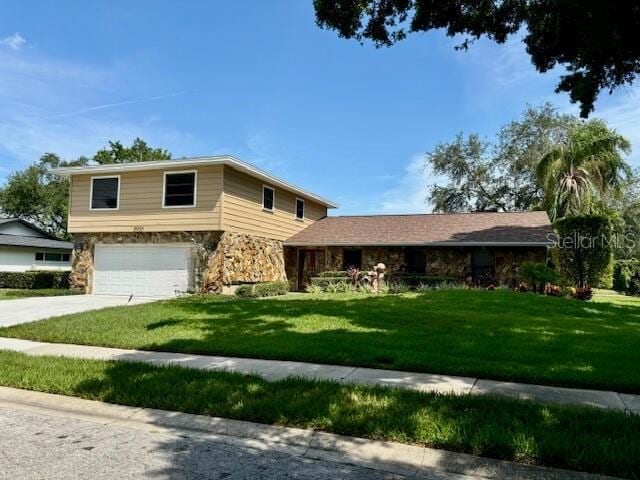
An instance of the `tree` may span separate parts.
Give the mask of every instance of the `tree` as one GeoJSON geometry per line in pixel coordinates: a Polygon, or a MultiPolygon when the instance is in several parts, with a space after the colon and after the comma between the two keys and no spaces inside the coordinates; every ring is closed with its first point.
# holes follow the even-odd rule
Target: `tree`
{"type": "Polygon", "coordinates": [[[612,266],[613,256],[613,246],[611,240],[613,233],[613,227],[611,219],[605,215],[578,215],[565,217],[553,223],[558,236],[558,241],[554,253],[554,259],[561,272],[578,287],[597,286],[601,284],[603,277],[612,266]]]}
{"type": "Polygon", "coordinates": [[[40,159],[38,163],[34,163],[22,171],[11,173],[8,178],[5,186],[0,191],[0,210],[5,215],[22,218],[61,238],[68,238],[66,230],[68,207],[69,183],[67,179],[55,176],[49,173],[50,168],[87,165],[89,160],[84,156],[74,161],[64,162],[56,155],[52,153],[46,153],[40,159]]]}
{"type": "Polygon", "coordinates": [[[564,66],[567,73],[562,76],[555,92],[568,92],[572,102],[580,104],[581,116],[586,117],[593,110],[595,101],[600,91],[632,83],[640,71],[640,42],[637,33],[640,28],[640,10],[636,0],[619,0],[612,2],[597,0],[489,0],[485,1],[469,0],[444,1],[422,0],[314,0],[317,24],[321,27],[336,30],[341,37],[372,41],[377,47],[390,46],[406,37],[408,33],[442,29],[451,37],[462,35],[466,38],[457,49],[467,49],[474,40],[485,37],[501,44],[518,31],[524,31],[523,42],[535,68],[540,72],[546,72],[558,65],[564,66]]]}
{"type": "Polygon", "coordinates": [[[167,160],[171,158],[171,154],[167,150],[160,148],[150,148],[145,141],[137,137],[130,147],[125,147],[118,141],[109,141],[108,147],[99,150],[93,157],[93,161],[99,164],[113,164],[120,163],[141,162],[157,160],[167,160]]]}
{"type": "Polygon", "coordinates": [[[50,174],[50,169],[59,167],[82,166],[92,163],[105,164],[168,159],[172,156],[164,149],[153,149],[138,137],[129,148],[123,147],[120,142],[109,142],[109,147],[99,150],[90,161],[86,156],[70,161],[62,161],[55,153],[45,153],[38,162],[27,167],[23,170],[11,173],[8,177],[5,186],[0,189],[0,211],[3,215],[22,218],[61,238],[69,238],[67,231],[67,220],[69,196],[69,179],[50,174]]]}
{"type": "Polygon", "coordinates": [[[553,146],[563,141],[578,120],[574,116],[559,114],[549,103],[536,108],[528,106],[521,118],[502,127],[495,140],[491,142],[483,140],[476,133],[465,137],[459,133],[453,142],[438,144],[433,151],[427,153],[425,167],[431,169],[434,174],[447,177],[449,182],[445,185],[432,185],[429,190],[428,198],[437,212],[492,211],[526,211],[541,205],[543,193],[535,173],[535,168],[541,156],[553,146]]]}
{"type": "Polygon", "coordinates": [[[605,212],[607,208],[607,199],[610,194],[618,195],[623,184],[632,174],[631,168],[623,158],[623,154],[629,154],[630,144],[628,140],[611,129],[602,120],[592,120],[573,127],[567,139],[553,148],[542,157],[536,168],[537,177],[544,190],[544,205],[553,220],[569,215],[576,215],[582,213],[605,212]]]}

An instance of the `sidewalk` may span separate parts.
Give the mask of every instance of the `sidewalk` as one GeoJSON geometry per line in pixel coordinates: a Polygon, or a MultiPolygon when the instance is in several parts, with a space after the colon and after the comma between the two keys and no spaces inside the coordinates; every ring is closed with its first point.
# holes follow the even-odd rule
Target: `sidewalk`
{"type": "Polygon", "coordinates": [[[0,337],[0,350],[10,350],[34,356],[48,355],[74,358],[141,362],[156,365],[169,365],[216,371],[226,371],[257,375],[269,381],[274,381],[290,377],[333,381],[350,384],[359,384],[401,388],[427,392],[508,396],[520,399],[552,403],[588,406],[640,414],[640,395],[626,394],[604,391],[556,387],[487,380],[475,378],[353,367],[287,361],[269,360],[145,351],[67,344],[55,344],[0,337]]]}
{"type": "MultiPolygon", "coordinates": [[[[28,412],[31,416],[30,420],[15,422],[24,431],[20,438],[33,438],[32,430],[44,434],[43,430],[54,429],[49,433],[63,439],[70,429],[79,429],[82,438],[91,437],[94,429],[84,425],[98,425],[102,437],[123,439],[123,429],[153,434],[157,438],[172,434],[181,438],[180,445],[170,442],[168,446],[172,456],[184,454],[190,443],[207,444],[206,455],[192,455],[180,463],[190,471],[207,460],[220,443],[232,445],[234,449],[253,449],[269,453],[280,452],[291,458],[300,458],[307,462],[318,461],[340,465],[345,469],[353,465],[385,473],[384,478],[417,478],[425,480],[455,479],[460,480],[504,479],[515,480],[585,480],[611,478],[565,470],[537,467],[440,450],[391,442],[375,441],[308,430],[266,425],[243,421],[143,408],[123,406],[65,396],[0,387],[0,412],[28,412]],[[65,435],[61,435],[60,422],[53,422],[55,418],[63,419],[66,426],[65,435]]],[[[154,441],[147,436],[134,442],[127,434],[126,450],[136,447],[135,465],[152,460],[144,444],[154,441]]],[[[117,462],[117,445],[101,445],[93,452],[107,451],[110,464],[99,465],[102,471],[113,466],[110,462],[117,462]]],[[[289,462],[281,456],[278,460],[284,470],[289,462]]],[[[32,462],[23,462],[32,470],[32,462]]],[[[210,465],[212,470],[221,465],[210,465]]],[[[238,471],[236,477],[246,472],[238,471]]],[[[92,461],[88,456],[84,463],[92,461]]],[[[33,448],[24,448],[25,453],[33,448]]]]}

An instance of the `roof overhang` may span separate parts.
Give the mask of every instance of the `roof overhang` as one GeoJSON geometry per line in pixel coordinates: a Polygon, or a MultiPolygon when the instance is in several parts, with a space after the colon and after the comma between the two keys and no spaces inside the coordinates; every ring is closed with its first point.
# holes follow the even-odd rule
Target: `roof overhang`
{"type": "Polygon", "coordinates": [[[97,174],[107,174],[119,172],[159,170],[175,167],[196,167],[202,165],[225,165],[293,193],[321,204],[329,208],[337,208],[338,204],[287,182],[233,156],[223,155],[225,156],[212,156],[156,161],[100,165],[95,165],[75,167],[65,167],[52,169],[51,173],[61,176],[70,177],[74,175],[97,174]]]}
{"type": "Polygon", "coordinates": [[[377,242],[365,243],[343,242],[318,243],[302,242],[290,242],[284,241],[283,246],[300,247],[327,247],[331,246],[348,247],[399,247],[414,246],[437,247],[552,247],[554,242],[487,242],[477,241],[435,242],[417,242],[393,243],[383,243],[377,242]]]}

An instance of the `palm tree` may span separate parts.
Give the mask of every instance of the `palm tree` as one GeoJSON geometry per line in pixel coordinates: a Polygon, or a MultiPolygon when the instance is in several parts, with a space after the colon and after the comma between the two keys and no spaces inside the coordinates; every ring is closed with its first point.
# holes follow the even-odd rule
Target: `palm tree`
{"type": "Polygon", "coordinates": [[[630,143],[623,137],[607,127],[605,123],[599,120],[592,120],[574,128],[565,142],[553,148],[541,158],[536,169],[536,174],[544,192],[544,205],[552,220],[579,213],[592,213],[597,207],[605,211],[608,194],[619,192],[626,178],[632,175],[631,167],[623,160],[622,153],[630,152],[630,143]]]}

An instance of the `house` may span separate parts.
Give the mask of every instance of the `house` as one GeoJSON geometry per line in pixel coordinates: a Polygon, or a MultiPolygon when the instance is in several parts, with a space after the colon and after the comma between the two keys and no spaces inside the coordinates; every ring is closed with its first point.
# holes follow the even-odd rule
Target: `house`
{"type": "Polygon", "coordinates": [[[71,242],[62,241],[30,223],[18,218],[0,218],[0,271],[7,272],[21,272],[35,270],[71,270],[70,258],[73,245],[71,242]]]}
{"type": "Polygon", "coordinates": [[[370,269],[379,262],[384,263],[390,272],[401,272],[441,278],[448,278],[469,283],[480,283],[485,275],[500,284],[514,286],[519,282],[518,267],[524,261],[546,262],[548,248],[552,245],[552,229],[546,212],[500,213],[477,213],[350,216],[326,217],[288,239],[284,243],[287,272],[290,279],[294,279],[297,289],[309,284],[309,278],[325,270],[338,271],[352,267],[370,269]]]}
{"type": "Polygon", "coordinates": [[[365,217],[329,217],[326,212],[337,204],[230,156],[215,156],[137,163],[57,168],[52,173],[70,177],[69,232],[74,235],[74,247],[71,286],[96,294],[172,295],[178,292],[229,292],[236,284],[289,279],[293,289],[303,289],[310,277],[324,270],[339,270],[347,266],[369,267],[382,260],[390,269],[452,274],[461,279],[475,278],[484,272],[491,272],[504,282],[517,281],[517,265],[525,259],[545,260],[551,229],[546,213],[441,215],[385,215],[365,217]]]}

